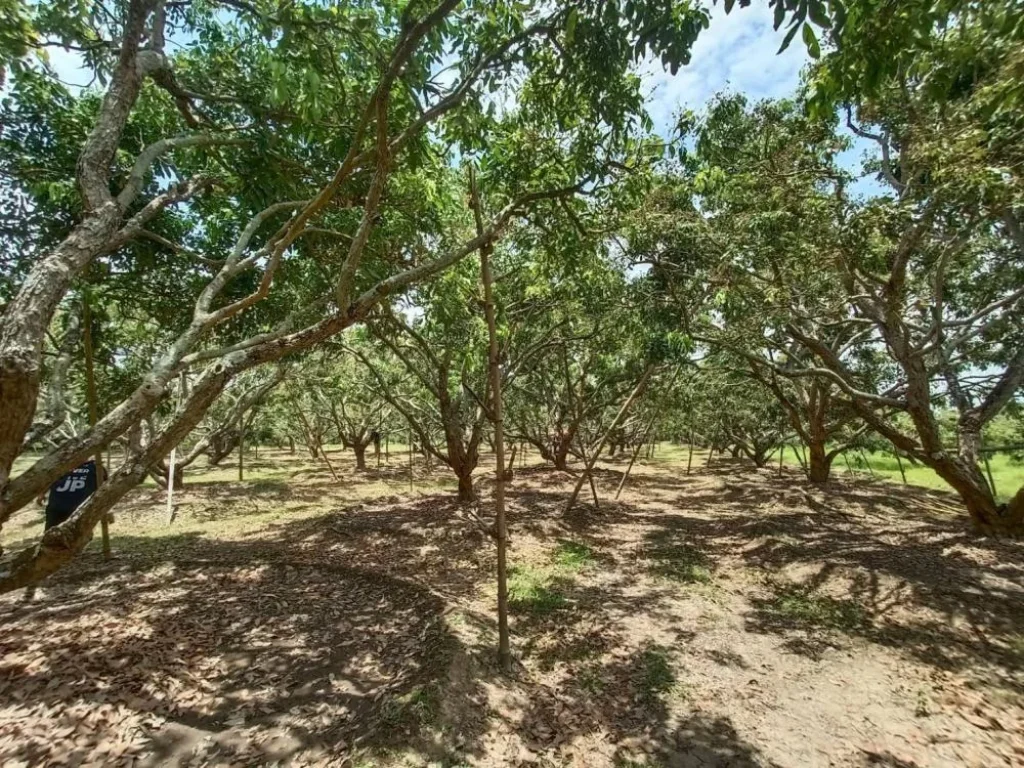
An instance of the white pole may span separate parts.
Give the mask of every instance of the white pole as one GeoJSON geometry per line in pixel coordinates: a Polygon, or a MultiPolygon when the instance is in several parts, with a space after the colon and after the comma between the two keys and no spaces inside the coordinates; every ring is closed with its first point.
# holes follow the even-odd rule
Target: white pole
{"type": "Polygon", "coordinates": [[[168,473],[167,502],[167,516],[168,524],[173,523],[173,499],[174,477],[176,454],[176,447],[171,449],[168,473]]]}

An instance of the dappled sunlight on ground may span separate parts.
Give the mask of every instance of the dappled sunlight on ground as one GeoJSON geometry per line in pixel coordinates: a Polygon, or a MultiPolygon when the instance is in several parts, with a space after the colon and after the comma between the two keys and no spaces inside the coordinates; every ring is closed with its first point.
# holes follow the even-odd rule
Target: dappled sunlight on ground
{"type": "MultiPolygon", "coordinates": [[[[695,461],[688,476],[685,457],[659,455],[637,467],[619,501],[612,500],[626,463],[605,461],[597,474],[599,507],[587,496],[567,515],[564,507],[574,476],[526,462],[509,489],[511,618],[517,669],[507,678],[494,665],[494,547],[480,525],[491,517],[488,501],[469,511],[454,502],[451,479],[416,459],[411,494],[406,453],[359,474],[349,454],[329,454],[338,478],[307,456],[261,450],[242,483],[230,468],[192,471],[168,526],[162,491],[141,487],[116,513],[113,562],[102,562],[95,547],[32,596],[8,595],[0,604],[4,625],[0,666],[0,756],[5,764],[202,765],[289,765],[862,766],[1017,765],[1024,761],[1024,561],[1021,543],[972,538],[950,495],[842,477],[823,490],[806,486],[794,468],[760,470],[733,460],[695,461]]],[[[39,514],[26,509],[5,532],[5,546],[37,531],[39,514]]],[[[492,485],[480,472],[485,498],[492,485]]]]}

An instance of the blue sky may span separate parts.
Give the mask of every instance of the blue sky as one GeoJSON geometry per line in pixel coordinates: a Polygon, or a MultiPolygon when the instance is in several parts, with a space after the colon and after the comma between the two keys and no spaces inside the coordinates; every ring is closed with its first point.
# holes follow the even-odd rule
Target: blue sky
{"type": "Polygon", "coordinates": [[[691,62],[674,76],[655,62],[642,68],[643,84],[649,96],[649,111],[659,134],[667,137],[673,128],[675,115],[682,109],[700,109],[716,93],[725,90],[746,94],[751,100],[783,97],[793,93],[799,82],[800,69],[808,62],[806,51],[798,39],[782,54],[776,53],[783,39],[783,32],[776,32],[772,26],[772,13],[766,5],[755,4],[747,8],[735,7],[731,14],[725,14],[722,2],[711,7],[711,22],[709,28],[703,31],[693,47],[691,62]]]}
{"type": "MultiPolygon", "coordinates": [[[[731,14],[725,14],[723,2],[712,5],[706,0],[710,8],[711,22],[709,28],[703,31],[694,45],[690,64],[682,68],[674,76],[654,61],[641,67],[643,87],[648,97],[648,109],[659,135],[668,138],[673,131],[676,116],[683,109],[700,110],[715,94],[725,90],[746,95],[751,101],[789,96],[794,93],[799,83],[801,69],[810,61],[799,36],[785,52],[777,54],[784,33],[773,29],[772,11],[765,4],[757,3],[745,8],[735,7],[731,14]]],[[[88,81],[77,54],[51,48],[52,62],[60,77],[68,82],[83,86],[88,81]]],[[[871,148],[866,141],[857,139],[853,148],[844,154],[843,159],[851,170],[858,171],[864,151],[871,148]]],[[[854,188],[861,193],[878,193],[881,189],[874,179],[862,179],[854,188]]]]}
{"type": "MultiPolygon", "coordinates": [[[[658,134],[668,139],[674,130],[676,117],[682,109],[700,110],[717,93],[724,91],[744,94],[750,101],[794,95],[799,84],[801,71],[810,61],[799,35],[785,52],[777,53],[786,32],[773,30],[773,13],[766,4],[754,4],[746,8],[735,7],[732,13],[726,15],[722,1],[710,7],[711,23],[701,34],[693,47],[691,63],[673,76],[658,63],[651,62],[642,68],[643,85],[648,96],[648,109],[658,134]]],[[[840,157],[848,169],[859,175],[864,153],[875,149],[871,143],[844,131],[853,141],[853,146],[840,157]]],[[[851,189],[856,195],[880,194],[886,192],[873,176],[857,180],[851,189]]]]}

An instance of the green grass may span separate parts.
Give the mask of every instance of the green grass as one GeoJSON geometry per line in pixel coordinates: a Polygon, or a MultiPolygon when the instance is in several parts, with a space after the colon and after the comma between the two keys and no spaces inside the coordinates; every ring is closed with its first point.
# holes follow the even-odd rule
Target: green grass
{"type": "Polygon", "coordinates": [[[592,694],[600,694],[604,689],[605,684],[603,678],[598,670],[592,669],[583,669],[576,677],[576,682],[580,688],[592,694]]]}
{"type": "Polygon", "coordinates": [[[526,564],[511,566],[508,570],[508,592],[509,608],[513,613],[539,615],[545,615],[567,606],[567,600],[558,587],[559,578],[547,569],[526,564]]]}
{"type": "Polygon", "coordinates": [[[586,544],[569,540],[561,540],[550,556],[550,565],[522,564],[513,565],[508,568],[508,585],[509,606],[513,613],[540,615],[545,615],[565,607],[569,603],[563,591],[575,575],[593,566],[597,562],[594,550],[586,544]]]}
{"type": "Polygon", "coordinates": [[[640,659],[641,677],[639,683],[641,694],[645,699],[653,699],[664,693],[670,692],[677,681],[669,659],[667,649],[655,645],[647,648],[641,653],[640,659]]]}
{"type": "Polygon", "coordinates": [[[861,606],[851,600],[841,600],[825,596],[815,595],[797,587],[786,587],[780,589],[775,599],[770,602],[768,608],[770,612],[778,617],[807,628],[833,629],[847,632],[863,626],[868,622],[861,606]]]}
{"type": "MultiPolygon", "coordinates": [[[[1013,463],[1012,457],[1006,454],[996,454],[988,458],[998,498],[1002,501],[1007,501],[1024,483],[1024,465],[1013,463]]],[[[890,482],[903,483],[896,457],[890,454],[864,452],[867,461],[858,453],[849,454],[848,458],[855,475],[862,476],[872,474],[890,482]]],[[[935,490],[951,491],[950,486],[930,468],[922,465],[913,466],[907,459],[902,461],[908,484],[935,490]]],[[[849,474],[846,463],[840,455],[833,463],[833,471],[849,474]]],[[[791,455],[791,451],[787,451],[787,461],[791,455]]],[[[798,463],[794,456],[791,463],[798,463]]]]}
{"type": "Polygon", "coordinates": [[[381,706],[381,722],[387,726],[395,728],[426,725],[433,722],[439,714],[440,706],[440,693],[436,686],[419,686],[404,695],[385,700],[381,706]]]}
{"type": "Polygon", "coordinates": [[[703,552],[695,547],[685,544],[659,544],[650,548],[647,553],[650,561],[649,572],[656,576],[684,584],[707,584],[712,582],[712,564],[703,552]]]}
{"type": "MultiPolygon", "coordinates": [[[[879,452],[873,453],[865,451],[866,464],[858,452],[849,452],[847,456],[855,476],[862,477],[874,474],[878,479],[902,484],[903,480],[896,457],[891,454],[879,452]]],[[[999,500],[1006,501],[1024,485],[1024,463],[1015,463],[1009,454],[1002,453],[989,456],[989,464],[999,500]]],[[[908,484],[929,489],[951,492],[950,486],[931,469],[923,465],[914,466],[907,460],[902,461],[908,484]]],[[[655,451],[654,462],[671,464],[685,471],[689,451],[685,444],[678,446],[668,442],[660,442],[655,451]]],[[[693,455],[693,469],[703,468],[707,463],[707,449],[695,449],[693,455]]],[[[786,447],[783,463],[787,466],[800,468],[800,462],[791,447],[786,447]]],[[[845,475],[850,473],[843,456],[837,456],[831,467],[834,473],[845,475]]],[[[767,466],[778,467],[778,455],[777,451],[767,466]]],[[[712,460],[712,468],[720,456],[717,452],[712,460]]]]}
{"type": "Polygon", "coordinates": [[[666,697],[681,700],[689,697],[688,687],[679,681],[674,669],[669,648],[656,644],[650,644],[643,648],[637,659],[638,675],[636,682],[641,700],[648,704],[658,701],[664,702],[666,697]]]}
{"type": "Polygon", "coordinates": [[[564,540],[559,543],[552,556],[552,562],[559,569],[572,572],[579,572],[595,564],[596,560],[594,550],[587,545],[579,542],[564,540]]]}

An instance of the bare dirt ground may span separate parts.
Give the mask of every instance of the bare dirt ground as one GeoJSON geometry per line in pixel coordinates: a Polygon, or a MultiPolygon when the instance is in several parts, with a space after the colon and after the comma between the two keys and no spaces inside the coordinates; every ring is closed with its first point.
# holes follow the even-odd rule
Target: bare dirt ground
{"type": "MultiPolygon", "coordinates": [[[[172,527],[165,524],[162,494],[142,488],[117,513],[114,561],[103,563],[95,547],[29,598],[18,593],[0,599],[0,764],[15,765],[634,766],[1024,766],[1024,544],[972,537],[946,494],[847,480],[813,490],[798,477],[719,460],[686,476],[684,467],[656,462],[638,468],[618,503],[611,500],[623,466],[606,462],[598,477],[599,510],[586,499],[568,516],[562,511],[573,477],[540,466],[520,469],[510,490],[512,625],[517,668],[510,679],[494,667],[494,549],[477,525],[421,465],[412,495],[402,462],[356,475],[350,456],[331,456],[343,482],[336,483],[325,468],[277,451],[252,463],[255,476],[241,484],[213,471],[192,479],[172,527]]],[[[41,514],[28,510],[9,527],[15,536],[31,533],[41,514]]]]}

